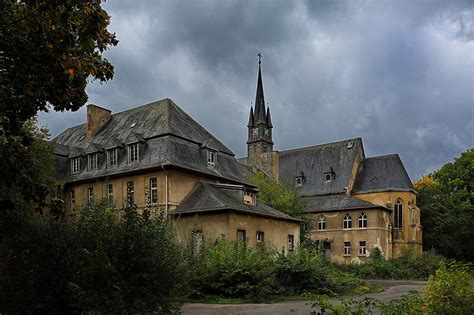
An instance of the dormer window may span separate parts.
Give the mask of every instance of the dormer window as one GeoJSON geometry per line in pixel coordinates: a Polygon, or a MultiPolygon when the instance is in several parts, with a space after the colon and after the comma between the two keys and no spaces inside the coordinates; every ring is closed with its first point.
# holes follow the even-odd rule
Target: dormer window
{"type": "Polygon", "coordinates": [[[118,150],[116,149],[110,149],[112,150],[107,150],[106,155],[107,153],[107,167],[117,166],[118,154],[118,150]]]}
{"type": "Polygon", "coordinates": [[[217,152],[212,150],[207,150],[207,162],[208,166],[214,167],[216,166],[217,156],[217,152]]]}
{"type": "Polygon", "coordinates": [[[98,168],[98,157],[97,153],[93,153],[88,155],[88,171],[95,170],[98,168]]]}
{"type": "Polygon", "coordinates": [[[324,173],[324,182],[331,182],[334,178],[335,180],[335,173],[332,167],[330,167],[329,171],[325,172],[324,173]]]}
{"type": "Polygon", "coordinates": [[[295,177],[295,185],[298,186],[302,186],[304,184],[306,177],[305,179],[304,173],[305,172],[301,171],[300,175],[295,177]]]}
{"type": "Polygon", "coordinates": [[[71,172],[74,176],[74,174],[78,174],[80,171],[80,157],[76,157],[71,160],[71,172]]]}
{"type": "Polygon", "coordinates": [[[136,143],[128,145],[128,162],[129,164],[138,162],[139,160],[139,143],[136,143]]]}
{"type": "Polygon", "coordinates": [[[246,191],[244,191],[243,198],[243,202],[246,204],[251,205],[255,205],[256,203],[256,194],[252,192],[246,191]]]}

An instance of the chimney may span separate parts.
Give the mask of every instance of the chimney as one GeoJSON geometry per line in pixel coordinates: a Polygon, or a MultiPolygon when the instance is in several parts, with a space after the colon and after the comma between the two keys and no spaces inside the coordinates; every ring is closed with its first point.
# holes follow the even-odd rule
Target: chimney
{"type": "Polygon", "coordinates": [[[111,111],[107,109],[91,104],[87,105],[87,136],[89,139],[93,136],[94,132],[104,125],[111,117],[111,111]]]}

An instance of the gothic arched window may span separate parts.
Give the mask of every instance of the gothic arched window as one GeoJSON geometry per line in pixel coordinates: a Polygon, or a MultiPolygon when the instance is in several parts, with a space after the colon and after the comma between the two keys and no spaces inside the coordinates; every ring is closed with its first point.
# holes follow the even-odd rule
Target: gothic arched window
{"type": "Polygon", "coordinates": [[[395,202],[394,219],[394,227],[398,229],[401,229],[403,226],[403,202],[401,199],[397,199],[396,204],[395,202]]]}
{"type": "Polygon", "coordinates": [[[318,221],[318,229],[321,230],[325,230],[326,228],[326,220],[324,215],[321,215],[318,221]]]}
{"type": "Polygon", "coordinates": [[[358,227],[361,228],[367,228],[367,216],[363,211],[359,216],[358,223],[358,227]]]}
{"type": "Polygon", "coordinates": [[[346,213],[343,219],[343,228],[346,229],[351,229],[352,227],[352,219],[350,215],[346,213]]]}

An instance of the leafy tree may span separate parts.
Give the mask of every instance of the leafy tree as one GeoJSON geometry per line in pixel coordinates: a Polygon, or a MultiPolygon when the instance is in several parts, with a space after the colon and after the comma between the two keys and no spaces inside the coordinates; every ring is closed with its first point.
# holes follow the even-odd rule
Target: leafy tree
{"type": "Polygon", "coordinates": [[[252,176],[251,179],[254,184],[259,188],[260,192],[258,197],[261,202],[282,212],[291,215],[297,214],[303,207],[303,199],[298,195],[293,186],[286,182],[280,183],[277,182],[262,172],[258,172],[252,176]]]}
{"type": "Polygon", "coordinates": [[[434,249],[446,257],[474,261],[474,255],[471,244],[467,241],[474,238],[474,232],[472,228],[474,224],[474,149],[469,149],[459,157],[455,159],[453,163],[448,163],[434,173],[424,177],[413,184],[418,191],[418,205],[421,210],[421,222],[423,226],[423,237],[424,247],[428,249],[434,249]]]}
{"type": "Polygon", "coordinates": [[[46,111],[51,107],[57,110],[78,110],[88,99],[85,89],[89,78],[105,81],[113,78],[113,67],[101,54],[111,45],[115,46],[118,42],[113,34],[106,31],[111,17],[102,9],[100,0],[3,0],[0,6],[0,131],[13,135],[19,135],[24,122],[36,115],[38,111],[46,111]]]}

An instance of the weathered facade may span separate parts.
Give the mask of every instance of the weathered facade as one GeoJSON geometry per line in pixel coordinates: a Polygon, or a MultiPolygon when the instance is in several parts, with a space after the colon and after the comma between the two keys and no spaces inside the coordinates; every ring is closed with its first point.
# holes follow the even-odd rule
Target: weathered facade
{"type": "Polygon", "coordinates": [[[254,246],[261,242],[279,249],[290,250],[297,245],[300,235],[300,220],[258,203],[258,190],[247,178],[249,169],[235,160],[234,153],[189,116],[170,100],[166,99],[112,115],[108,110],[89,104],[87,112],[87,123],[67,129],[53,140],[54,152],[58,167],[65,180],[63,196],[68,214],[73,215],[96,200],[107,200],[113,208],[118,209],[131,200],[140,208],[146,206],[152,209],[164,209],[170,218],[174,220],[178,236],[184,242],[191,241],[196,244],[211,243],[222,236],[254,246]]]}
{"type": "Polygon", "coordinates": [[[313,240],[317,240],[324,249],[328,260],[341,263],[355,261],[364,261],[369,257],[374,248],[378,248],[386,258],[394,257],[404,249],[411,249],[418,253],[422,250],[422,231],[420,223],[420,210],[416,205],[416,192],[398,154],[366,158],[361,137],[320,145],[284,151],[273,150],[272,131],[273,127],[270,116],[270,109],[265,107],[261,69],[259,61],[257,88],[255,108],[251,108],[248,123],[248,155],[238,161],[254,169],[258,169],[277,180],[292,183],[306,202],[305,208],[301,210],[301,214],[307,221],[308,234],[313,240]]]}

